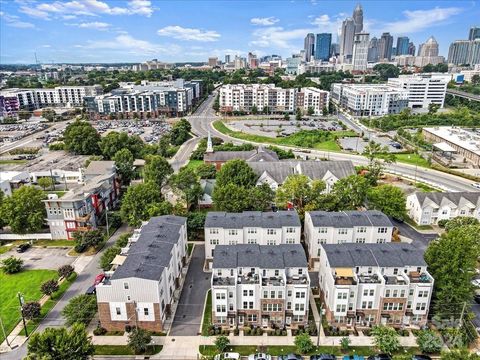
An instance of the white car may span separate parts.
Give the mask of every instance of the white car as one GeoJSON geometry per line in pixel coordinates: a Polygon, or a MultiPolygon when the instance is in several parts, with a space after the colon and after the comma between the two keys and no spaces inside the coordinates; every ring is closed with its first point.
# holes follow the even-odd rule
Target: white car
{"type": "Polygon", "coordinates": [[[270,355],[263,353],[255,353],[257,354],[252,354],[248,356],[248,360],[270,360],[272,359],[271,355],[270,355]]]}
{"type": "Polygon", "coordinates": [[[476,287],[479,287],[480,289],[480,279],[473,279],[471,282],[472,285],[476,287]]]}
{"type": "Polygon", "coordinates": [[[472,186],[478,189],[480,189],[480,183],[478,182],[471,184],[472,186]]]}
{"type": "Polygon", "coordinates": [[[215,355],[214,360],[238,360],[240,359],[240,355],[239,353],[227,352],[228,353],[219,354],[215,355]]]}

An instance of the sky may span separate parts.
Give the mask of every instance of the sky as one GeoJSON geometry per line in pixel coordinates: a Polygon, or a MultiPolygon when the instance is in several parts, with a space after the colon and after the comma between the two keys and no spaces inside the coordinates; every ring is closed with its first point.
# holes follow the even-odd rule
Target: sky
{"type": "MultiPolygon", "coordinates": [[[[245,0],[241,1],[211,0],[172,1],[124,0],[0,0],[0,64],[35,63],[35,54],[41,63],[64,62],[75,63],[141,62],[152,59],[169,62],[207,61],[209,56],[217,56],[223,60],[225,54],[245,56],[251,50],[259,56],[275,54],[287,57],[303,48],[303,39],[307,33],[331,32],[335,41],[342,20],[351,16],[357,1],[291,0],[245,0]]],[[[388,31],[394,36],[408,36],[417,46],[433,35],[439,43],[441,55],[447,56],[449,44],[456,39],[467,39],[470,26],[480,26],[480,3],[473,1],[433,1],[367,0],[360,2],[364,11],[364,28],[373,36],[380,37],[382,32],[388,31]]]]}

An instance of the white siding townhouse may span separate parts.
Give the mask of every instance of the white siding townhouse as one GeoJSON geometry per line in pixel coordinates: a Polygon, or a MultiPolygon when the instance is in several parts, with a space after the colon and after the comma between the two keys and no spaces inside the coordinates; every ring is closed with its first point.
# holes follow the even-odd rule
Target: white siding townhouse
{"type": "Polygon", "coordinates": [[[310,261],[312,265],[319,260],[323,244],[362,243],[382,243],[391,242],[393,230],[393,225],[387,216],[381,212],[376,210],[370,210],[368,211],[347,211],[337,212],[315,211],[305,212],[305,220],[304,233],[310,261]]]}
{"type": "Polygon", "coordinates": [[[215,252],[211,282],[212,296],[212,320],[214,324],[224,327],[242,326],[281,327],[288,326],[295,327],[308,324],[310,281],[306,257],[301,244],[265,245],[245,244],[243,245],[219,245],[215,252]]]}
{"type": "Polygon", "coordinates": [[[419,225],[426,225],[437,224],[441,220],[449,220],[458,216],[469,217],[473,217],[480,220],[480,192],[448,192],[444,193],[438,192],[416,192],[407,197],[406,205],[409,216],[419,225]]]}
{"type": "Polygon", "coordinates": [[[165,330],[165,321],[171,316],[171,307],[174,300],[174,292],[180,285],[180,280],[186,259],[187,235],[186,218],[170,215],[153,217],[139,229],[135,231],[128,244],[113,262],[117,266],[114,271],[106,272],[104,280],[96,286],[97,304],[101,326],[110,331],[123,331],[127,325],[140,327],[147,330],[160,332],[165,330]]]}
{"type": "Polygon", "coordinates": [[[400,243],[378,244],[362,244],[351,243],[347,244],[323,244],[320,259],[319,281],[322,297],[325,303],[326,319],[330,325],[350,328],[357,327],[361,328],[381,324],[397,327],[410,326],[422,326],[426,324],[433,287],[434,280],[427,270],[427,265],[423,258],[423,254],[410,244],[400,243]]]}
{"type": "Polygon", "coordinates": [[[205,222],[205,254],[207,262],[211,262],[217,245],[257,244],[262,245],[300,244],[301,232],[301,223],[298,215],[296,211],[263,212],[255,211],[246,211],[242,213],[212,212],[208,212],[205,222]]]}

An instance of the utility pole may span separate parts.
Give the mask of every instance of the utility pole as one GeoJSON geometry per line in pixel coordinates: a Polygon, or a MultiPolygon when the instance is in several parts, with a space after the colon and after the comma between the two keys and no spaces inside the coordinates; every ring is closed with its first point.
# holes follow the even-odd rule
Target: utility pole
{"type": "Polygon", "coordinates": [[[110,238],[109,226],[108,219],[108,206],[105,207],[106,212],[105,210],[106,219],[107,235],[108,238],[110,238]]]}
{"type": "Polygon", "coordinates": [[[11,346],[9,342],[8,337],[5,331],[4,325],[1,316],[0,319],[0,326],[2,329],[3,334],[8,347],[12,348],[11,347],[11,346]]]}
{"type": "Polygon", "coordinates": [[[24,301],[23,297],[20,292],[17,293],[18,297],[20,306],[20,309],[22,317],[23,324],[25,332],[25,335],[28,339],[28,333],[25,319],[23,311],[23,307],[24,301]]]}

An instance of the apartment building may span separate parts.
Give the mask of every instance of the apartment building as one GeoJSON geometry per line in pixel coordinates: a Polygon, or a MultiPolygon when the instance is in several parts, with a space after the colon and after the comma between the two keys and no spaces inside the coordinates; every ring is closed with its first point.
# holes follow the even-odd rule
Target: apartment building
{"type": "Polygon", "coordinates": [[[312,87],[301,88],[296,94],[296,106],[301,109],[304,113],[308,113],[309,109],[313,109],[315,115],[323,115],[323,109],[326,108],[328,109],[329,99],[329,92],[319,89],[312,87]]]}
{"type": "Polygon", "coordinates": [[[362,243],[384,243],[391,242],[393,231],[393,225],[387,216],[381,212],[376,210],[369,210],[367,211],[343,211],[339,212],[311,211],[305,213],[304,238],[307,246],[309,259],[312,265],[319,260],[323,244],[362,243]]]}
{"type": "Polygon", "coordinates": [[[253,244],[264,245],[295,244],[300,244],[301,232],[301,223],[298,214],[294,211],[263,212],[257,211],[245,211],[241,213],[213,212],[208,212],[206,217],[204,229],[205,237],[205,253],[206,259],[209,264],[214,256],[216,246],[221,245],[253,244]]]}
{"type": "Polygon", "coordinates": [[[17,97],[11,94],[7,94],[3,95],[0,92],[0,121],[1,121],[5,118],[11,117],[15,117],[20,108],[19,102],[17,97]]]}
{"type": "Polygon", "coordinates": [[[397,327],[426,325],[433,287],[434,280],[427,270],[427,265],[420,251],[410,244],[402,243],[376,244],[363,244],[350,243],[346,244],[323,244],[320,259],[319,283],[322,297],[325,303],[326,319],[330,325],[349,328],[358,327],[367,327],[380,324],[397,327]]]}
{"type": "Polygon", "coordinates": [[[257,326],[265,328],[280,328],[285,326],[296,327],[308,324],[310,283],[307,262],[303,248],[300,244],[264,245],[250,244],[240,245],[219,245],[215,253],[211,281],[212,303],[212,322],[216,325],[224,327],[245,326],[257,326]]]}
{"type": "Polygon", "coordinates": [[[397,78],[388,78],[388,84],[408,91],[408,106],[411,108],[423,108],[428,109],[429,104],[437,104],[443,109],[447,86],[452,76],[448,74],[433,74],[423,74],[401,75],[397,78]]]}
{"type": "Polygon", "coordinates": [[[459,216],[476,218],[480,220],[480,192],[417,192],[407,196],[406,207],[409,215],[418,225],[428,225],[437,224],[442,220],[449,220],[459,216]]]}
{"type": "Polygon", "coordinates": [[[106,272],[104,280],[96,286],[96,291],[99,319],[102,327],[110,331],[124,331],[126,325],[135,326],[151,331],[165,331],[165,321],[171,317],[171,307],[175,300],[174,292],[180,285],[182,270],[186,263],[187,233],[186,218],[170,215],[152,218],[135,231],[128,244],[114,260],[113,271],[106,272]]]}
{"type": "Polygon", "coordinates": [[[114,168],[110,167],[110,162],[97,161],[91,163],[86,170],[85,181],[82,186],[69,191],[61,197],[55,194],[49,194],[48,199],[43,201],[45,203],[47,214],[47,220],[50,230],[53,239],[72,239],[73,232],[78,231],[84,231],[96,227],[104,216],[107,209],[111,209],[117,204],[120,191],[120,182],[118,177],[114,168]],[[103,167],[99,163],[105,163],[103,167]],[[98,169],[97,173],[92,169],[98,169]]]}
{"type": "Polygon", "coordinates": [[[331,97],[337,104],[354,116],[381,116],[391,114],[396,114],[400,112],[408,106],[408,91],[399,88],[381,84],[350,84],[336,83],[332,85],[331,97]]]}

